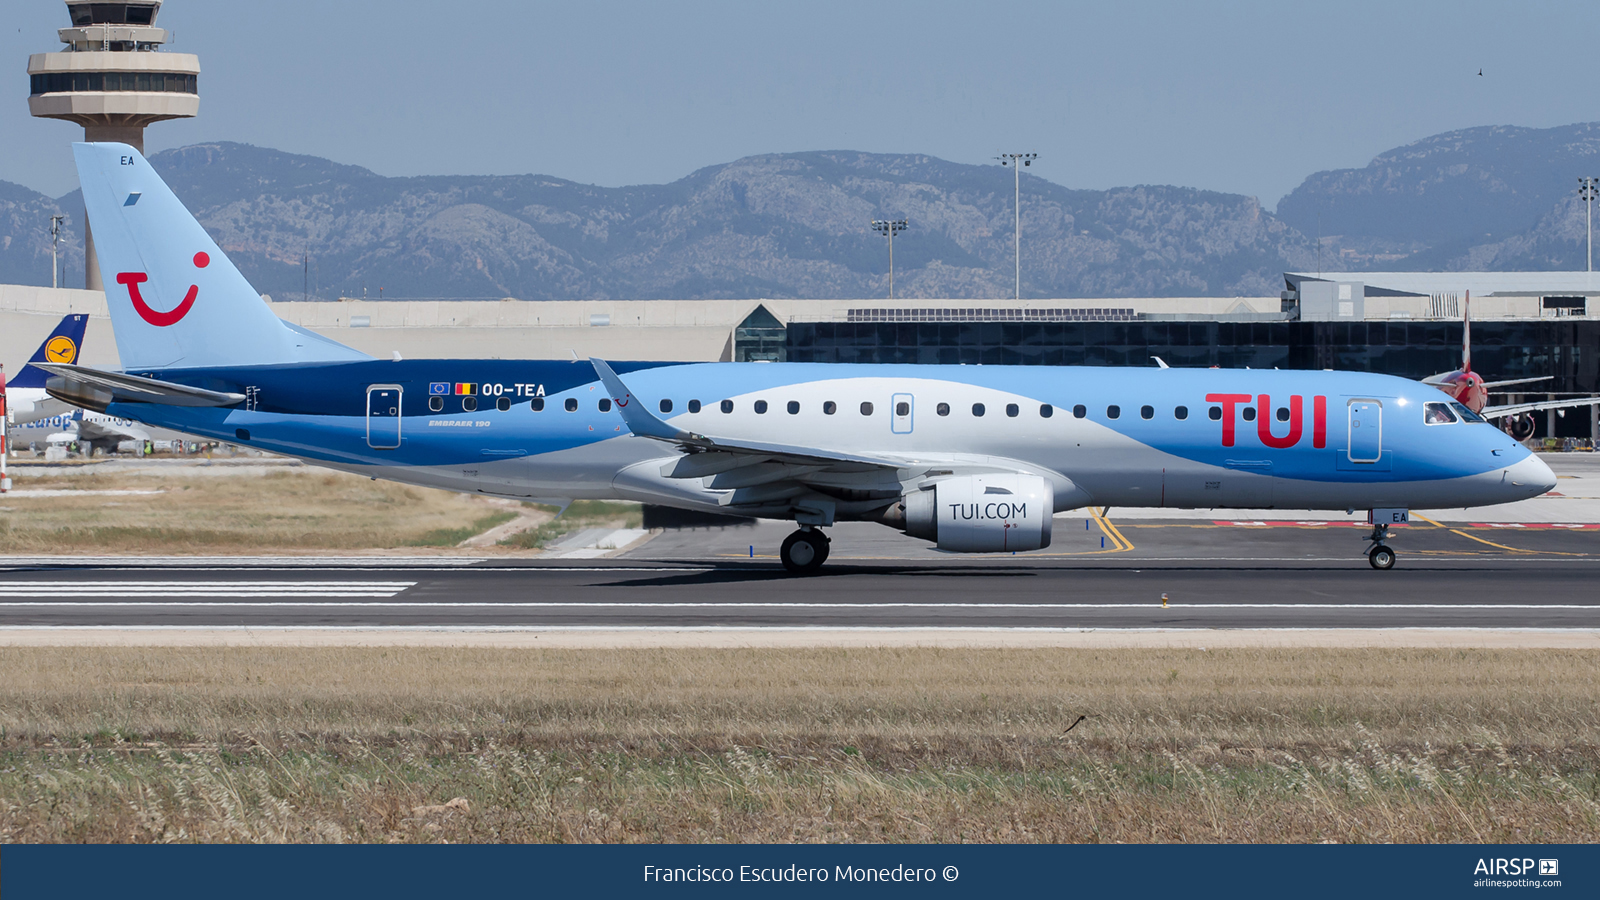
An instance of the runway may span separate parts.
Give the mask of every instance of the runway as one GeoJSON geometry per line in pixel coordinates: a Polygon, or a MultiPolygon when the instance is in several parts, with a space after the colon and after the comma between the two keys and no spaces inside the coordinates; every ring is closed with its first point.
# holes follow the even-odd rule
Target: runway
{"type": "Polygon", "coordinates": [[[1150,520],[1090,529],[1051,552],[981,559],[936,553],[876,525],[834,529],[836,552],[821,576],[790,578],[767,553],[788,528],[777,524],[665,534],[624,557],[598,560],[330,559],[14,561],[0,567],[0,626],[200,627],[431,627],[532,628],[885,627],[1106,629],[1111,628],[1599,628],[1600,530],[1522,529],[1512,538],[1468,528],[1417,526],[1395,541],[1403,562],[1390,572],[1373,571],[1361,555],[1361,530],[1332,525],[1216,525],[1150,520]],[[1126,544],[1102,554],[1099,539],[1115,534],[1126,544]]]}
{"type": "Polygon", "coordinates": [[[793,525],[775,522],[656,532],[620,551],[541,556],[190,557],[0,558],[0,628],[68,626],[103,628],[719,629],[1397,629],[1600,629],[1600,457],[1563,453],[1549,457],[1561,480],[1558,490],[1537,500],[1478,510],[1418,514],[1390,540],[1400,559],[1394,570],[1374,571],[1365,560],[1367,528],[1357,515],[1256,511],[1090,510],[1056,516],[1050,548],[1012,556],[950,555],[877,524],[843,524],[828,530],[833,552],[821,575],[789,577],[777,562],[776,549],[793,525]]]}

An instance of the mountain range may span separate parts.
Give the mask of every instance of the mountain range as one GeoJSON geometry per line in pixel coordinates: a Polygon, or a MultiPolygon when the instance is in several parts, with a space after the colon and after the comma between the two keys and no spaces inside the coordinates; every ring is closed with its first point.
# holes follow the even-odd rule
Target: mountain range
{"type": "MultiPolygon", "coordinates": [[[[895,239],[895,287],[898,297],[1010,298],[1013,290],[1013,173],[1001,167],[958,164],[927,156],[831,151],[758,155],[703,169],[670,184],[603,188],[541,175],[390,177],[322,159],[224,141],[156,153],[150,161],[258,289],[281,299],[351,296],[554,299],[884,296],[888,286],[886,241],[868,228],[871,219],[907,218],[911,227],[895,239]]],[[[1584,223],[1574,177],[1600,168],[1600,122],[1547,129],[1484,127],[1437,135],[1379,155],[1365,168],[1315,173],[1269,213],[1252,197],[1169,185],[1080,190],[1022,175],[1022,289],[1024,297],[1232,296],[1276,294],[1285,270],[1421,270],[1582,268],[1584,223]]],[[[76,193],[55,199],[0,181],[0,282],[50,284],[49,215],[68,216],[67,284],[82,284],[81,201],[76,193]]]]}

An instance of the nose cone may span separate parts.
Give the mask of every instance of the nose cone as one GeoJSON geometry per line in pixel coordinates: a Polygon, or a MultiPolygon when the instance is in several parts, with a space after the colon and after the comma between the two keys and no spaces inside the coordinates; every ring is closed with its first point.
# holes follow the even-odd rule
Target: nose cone
{"type": "Polygon", "coordinates": [[[1529,497],[1541,495],[1553,489],[1557,482],[1556,476],[1546,463],[1536,455],[1531,454],[1506,469],[1506,480],[1515,486],[1526,491],[1529,497]]]}

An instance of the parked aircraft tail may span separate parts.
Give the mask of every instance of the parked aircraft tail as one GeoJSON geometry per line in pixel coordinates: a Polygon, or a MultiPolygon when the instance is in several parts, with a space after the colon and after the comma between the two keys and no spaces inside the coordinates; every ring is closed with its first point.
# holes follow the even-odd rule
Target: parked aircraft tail
{"type": "Polygon", "coordinates": [[[319,361],[368,360],[370,356],[280,320],[138,151],[123,143],[74,143],[74,153],[123,369],[127,371],[181,367],[256,365],[319,361]]]}
{"type": "Polygon", "coordinates": [[[43,388],[50,375],[35,364],[41,363],[73,364],[78,361],[87,324],[87,314],[69,314],[63,318],[30,359],[7,384],[12,388],[43,388]]]}

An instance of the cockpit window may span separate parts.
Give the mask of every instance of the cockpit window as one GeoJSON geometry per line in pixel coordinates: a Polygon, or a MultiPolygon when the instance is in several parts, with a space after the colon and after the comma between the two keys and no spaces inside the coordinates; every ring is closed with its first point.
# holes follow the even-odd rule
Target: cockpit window
{"type": "Polygon", "coordinates": [[[1429,425],[1452,424],[1458,421],[1456,414],[1452,411],[1449,404],[1445,402],[1429,402],[1424,404],[1424,422],[1429,425]]]}
{"type": "Polygon", "coordinates": [[[1459,402],[1453,402],[1449,404],[1465,423],[1478,423],[1487,424],[1488,420],[1479,414],[1471,410],[1459,402]]]}

